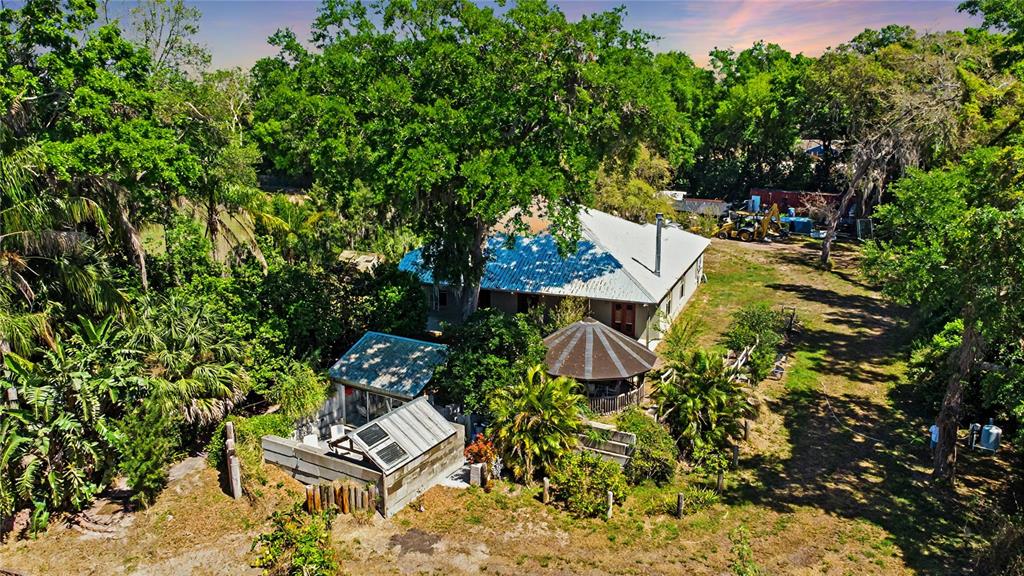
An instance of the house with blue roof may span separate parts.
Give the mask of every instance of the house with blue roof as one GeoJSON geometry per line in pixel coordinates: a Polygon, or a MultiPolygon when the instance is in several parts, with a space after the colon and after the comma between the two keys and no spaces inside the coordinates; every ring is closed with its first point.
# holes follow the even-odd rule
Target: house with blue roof
{"type": "MultiPolygon", "coordinates": [[[[543,231],[533,235],[510,238],[502,233],[492,234],[487,241],[488,260],[482,280],[478,306],[484,308],[493,307],[509,313],[526,312],[538,306],[553,306],[565,297],[580,297],[587,301],[588,315],[627,335],[649,344],[661,338],[663,332],[693,295],[704,277],[703,256],[711,241],[658,218],[657,224],[638,224],[594,209],[585,209],[580,212],[581,235],[574,252],[563,258],[553,236],[543,231]]],[[[399,268],[419,275],[430,304],[430,329],[438,329],[441,321],[454,321],[459,316],[455,287],[435,282],[430,270],[424,268],[420,251],[415,249],[401,260],[399,268]]]]}

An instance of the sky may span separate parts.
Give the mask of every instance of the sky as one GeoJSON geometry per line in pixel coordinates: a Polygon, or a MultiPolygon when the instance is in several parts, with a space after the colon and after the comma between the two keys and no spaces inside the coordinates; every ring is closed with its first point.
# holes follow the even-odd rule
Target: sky
{"type": "MultiPolygon", "coordinates": [[[[976,19],[956,11],[957,0],[657,0],[629,1],[554,0],[568,17],[575,19],[581,15],[624,5],[627,10],[625,26],[645,30],[660,37],[652,46],[656,51],[680,50],[690,54],[698,64],[705,65],[709,51],[717,47],[743,49],[760,40],[773,42],[792,52],[815,56],[827,48],[847,41],[866,28],[879,28],[888,24],[909,25],[920,31],[942,31],[976,25],[976,19]]],[[[276,49],[266,43],[267,37],[280,28],[291,27],[300,38],[306,38],[320,2],[313,0],[195,0],[190,2],[203,12],[198,40],[210,50],[214,67],[249,67],[259,58],[276,54],[276,49]]]]}

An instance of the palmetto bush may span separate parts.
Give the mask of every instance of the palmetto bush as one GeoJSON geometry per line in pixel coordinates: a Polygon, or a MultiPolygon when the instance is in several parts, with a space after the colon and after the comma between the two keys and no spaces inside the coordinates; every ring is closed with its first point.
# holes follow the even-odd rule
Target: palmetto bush
{"type": "Polygon", "coordinates": [[[659,420],[668,424],[682,452],[688,455],[699,449],[723,450],[741,431],[741,419],[749,415],[753,409],[750,391],[732,378],[731,370],[725,366],[723,358],[716,353],[699,350],[686,356],[684,360],[673,365],[673,377],[658,384],[654,395],[655,401],[658,405],[659,420]]]}
{"type": "Polygon", "coordinates": [[[150,306],[146,306],[134,337],[139,348],[146,351],[144,361],[148,370],[152,396],[168,409],[178,409],[187,423],[211,424],[223,419],[237,402],[244,397],[250,386],[250,380],[242,365],[242,347],[222,330],[216,319],[209,315],[204,304],[174,294],[150,306]]]}
{"type": "Polygon", "coordinates": [[[491,396],[490,409],[493,418],[489,433],[505,462],[516,478],[529,483],[539,471],[551,474],[557,460],[567,454],[575,447],[582,424],[581,407],[585,399],[575,391],[577,384],[571,379],[563,377],[549,378],[541,364],[528,369],[526,376],[514,384],[499,389],[491,396]]]}

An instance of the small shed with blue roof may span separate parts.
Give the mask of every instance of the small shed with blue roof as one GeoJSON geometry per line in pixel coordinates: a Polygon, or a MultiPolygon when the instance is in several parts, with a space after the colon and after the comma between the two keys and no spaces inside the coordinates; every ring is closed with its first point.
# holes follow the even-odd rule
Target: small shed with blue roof
{"type": "Polygon", "coordinates": [[[334,438],[346,427],[360,426],[391,411],[423,394],[438,367],[446,361],[448,349],[445,345],[373,331],[366,333],[331,366],[328,373],[336,385],[335,394],[328,400],[317,419],[322,437],[334,438]]]}

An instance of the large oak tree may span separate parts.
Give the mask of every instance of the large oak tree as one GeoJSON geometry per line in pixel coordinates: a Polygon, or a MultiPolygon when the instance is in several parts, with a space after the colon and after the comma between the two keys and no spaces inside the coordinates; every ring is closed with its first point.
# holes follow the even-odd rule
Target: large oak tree
{"type": "Polygon", "coordinates": [[[590,199],[595,171],[602,160],[614,154],[635,152],[638,139],[654,140],[655,149],[672,157],[682,132],[669,129],[677,116],[676,107],[656,72],[647,34],[623,30],[620,9],[584,17],[574,22],[544,1],[529,0],[493,9],[461,0],[396,1],[381,4],[344,0],[326,0],[312,29],[316,52],[307,51],[288,30],[273,36],[282,53],[255,66],[257,131],[269,165],[282,173],[307,176],[335,193],[344,216],[408,224],[425,240],[424,259],[436,280],[460,287],[463,315],[474,309],[486,260],[485,241],[490,228],[511,211],[519,214],[512,226],[541,198],[555,233],[568,248],[578,232],[577,210],[590,199]]]}

